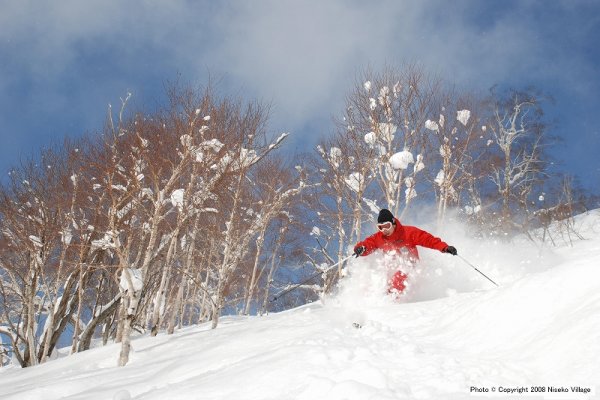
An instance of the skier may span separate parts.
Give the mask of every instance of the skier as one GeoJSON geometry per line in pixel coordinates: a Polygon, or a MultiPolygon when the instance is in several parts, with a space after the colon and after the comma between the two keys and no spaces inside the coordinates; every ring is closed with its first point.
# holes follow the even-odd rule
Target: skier
{"type": "MultiPolygon", "coordinates": [[[[456,247],[450,246],[439,238],[434,236],[427,232],[416,227],[410,226],[403,226],[393,215],[388,209],[382,209],[379,213],[377,223],[378,232],[357,243],[354,248],[354,253],[355,257],[368,255],[377,249],[381,249],[386,252],[398,252],[410,265],[414,265],[419,259],[418,252],[416,246],[421,246],[437,250],[454,255],[457,255],[456,247]]],[[[406,286],[405,282],[407,278],[406,274],[399,269],[391,279],[389,292],[397,291],[398,294],[402,293],[406,286]]]]}

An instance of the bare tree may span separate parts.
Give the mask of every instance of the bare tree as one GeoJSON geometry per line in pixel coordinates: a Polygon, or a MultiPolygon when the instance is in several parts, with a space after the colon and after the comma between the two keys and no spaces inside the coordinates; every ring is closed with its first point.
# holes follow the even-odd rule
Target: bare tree
{"type": "Polygon", "coordinates": [[[536,235],[543,243],[549,240],[553,245],[557,245],[556,239],[560,238],[566,243],[573,245],[573,239],[583,239],[577,228],[573,217],[577,214],[584,212],[586,210],[584,197],[575,195],[578,191],[575,187],[572,176],[563,176],[560,185],[555,189],[559,193],[548,193],[542,192],[537,199],[541,207],[533,212],[529,219],[532,224],[533,235],[536,235]]]}
{"type": "Polygon", "coordinates": [[[500,157],[494,165],[491,179],[501,200],[501,221],[505,233],[509,233],[518,223],[516,219],[516,210],[527,213],[528,199],[532,192],[533,187],[543,179],[546,161],[544,153],[544,126],[541,121],[542,111],[537,98],[532,94],[513,91],[505,101],[496,101],[494,108],[494,123],[490,124],[495,144],[500,149],[500,157]]]}
{"type": "Polygon", "coordinates": [[[293,204],[307,186],[303,178],[303,174],[294,174],[290,172],[291,168],[279,157],[270,157],[254,170],[257,172],[250,177],[256,198],[252,199],[252,208],[248,208],[246,212],[256,228],[257,233],[255,241],[255,253],[249,280],[246,288],[245,303],[243,313],[249,314],[259,281],[266,268],[259,268],[262,254],[264,249],[267,230],[272,226],[274,221],[283,214],[288,214],[294,208],[293,204]]]}
{"type": "MultiPolygon", "coordinates": [[[[229,213],[229,218],[225,219],[225,230],[223,240],[223,256],[217,271],[218,281],[215,296],[214,308],[212,314],[212,327],[216,329],[221,311],[224,306],[226,285],[248,252],[249,243],[251,239],[259,235],[265,220],[259,218],[246,225],[240,216],[244,199],[244,183],[249,169],[262,160],[274,149],[278,147],[287,135],[282,135],[273,142],[265,146],[257,146],[257,141],[263,133],[263,114],[257,109],[258,114],[248,120],[249,125],[243,131],[250,140],[246,143],[243,142],[233,157],[238,161],[233,166],[238,175],[230,190],[231,206],[229,213]],[[249,145],[250,148],[244,147],[249,145]]],[[[252,116],[248,114],[247,118],[252,116]]]]}
{"type": "Polygon", "coordinates": [[[432,132],[434,148],[438,147],[438,152],[432,151],[431,155],[426,156],[425,162],[432,164],[428,171],[434,173],[433,182],[437,199],[438,224],[443,224],[449,206],[458,207],[462,200],[468,204],[467,208],[471,214],[476,207],[481,208],[481,200],[478,196],[477,187],[480,181],[486,177],[481,171],[480,160],[485,158],[490,141],[487,127],[480,117],[484,104],[483,100],[451,91],[446,94],[441,98],[439,116],[434,120],[426,120],[426,127],[432,132]],[[433,167],[439,165],[437,174],[433,167]]]}
{"type": "Polygon", "coordinates": [[[368,71],[363,74],[347,99],[346,116],[348,134],[358,135],[375,152],[373,161],[374,175],[384,195],[386,206],[396,215],[401,215],[417,195],[416,190],[419,173],[423,168],[422,157],[430,149],[430,141],[426,127],[426,123],[443,88],[439,79],[425,74],[421,66],[409,65],[400,70],[388,68],[378,75],[368,71]],[[412,171],[408,169],[409,164],[414,164],[412,171]]]}

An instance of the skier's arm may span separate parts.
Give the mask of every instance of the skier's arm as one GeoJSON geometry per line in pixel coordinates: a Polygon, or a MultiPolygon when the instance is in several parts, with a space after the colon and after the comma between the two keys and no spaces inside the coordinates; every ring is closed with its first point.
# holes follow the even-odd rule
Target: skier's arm
{"type": "Polygon", "coordinates": [[[437,250],[442,252],[449,247],[447,243],[429,233],[425,231],[415,227],[411,227],[410,232],[412,241],[417,245],[428,248],[437,250]]]}
{"type": "Polygon", "coordinates": [[[366,239],[362,241],[357,243],[354,248],[355,252],[360,247],[364,247],[364,251],[359,255],[364,256],[368,255],[374,251],[378,248],[376,240],[374,238],[375,235],[373,235],[366,238],[366,239]]]}

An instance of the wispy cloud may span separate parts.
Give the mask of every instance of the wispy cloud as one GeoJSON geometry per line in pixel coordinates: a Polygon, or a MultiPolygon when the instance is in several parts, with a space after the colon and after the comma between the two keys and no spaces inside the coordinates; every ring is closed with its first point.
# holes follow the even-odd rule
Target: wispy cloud
{"type": "Polygon", "coordinates": [[[598,32],[598,5],[592,1],[557,2],[533,1],[486,2],[462,0],[449,3],[435,0],[411,1],[384,0],[372,2],[333,0],[248,1],[226,2],[176,0],[131,3],[114,0],[37,2],[30,0],[4,1],[0,19],[0,106],[3,110],[0,136],[19,134],[26,140],[32,125],[24,121],[21,103],[33,105],[26,118],[46,119],[60,130],[68,119],[89,129],[102,120],[104,106],[131,89],[136,97],[151,101],[158,96],[163,83],[181,73],[184,79],[200,83],[206,81],[207,73],[224,78],[224,84],[234,92],[274,103],[273,116],[278,129],[299,130],[317,120],[324,121],[340,109],[357,72],[365,67],[417,62],[451,82],[484,90],[496,83],[515,85],[533,84],[571,93],[575,91],[590,101],[597,101],[599,55],[595,49],[598,32]]]}

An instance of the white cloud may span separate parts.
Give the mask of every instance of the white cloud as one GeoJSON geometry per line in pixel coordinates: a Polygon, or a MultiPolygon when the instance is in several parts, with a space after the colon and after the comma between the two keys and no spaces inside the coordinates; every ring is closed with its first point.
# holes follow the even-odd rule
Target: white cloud
{"type": "Polygon", "coordinates": [[[379,3],[336,1],[284,1],[270,0],[228,3],[196,2],[180,0],[135,4],[114,0],[43,2],[13,0],[8,2],[0,16],[1,38],[13,42],[11,52],[18,53],[16,62],[38,79],[65,78],[61,74],[81,58],[108,47],[113,60],[97,60],[109,68],[111,64],[139,63],[139,68],[151,68],[154,61],[170,68],[163,79],[172,79],[175,69],[187,78],[204,80],[207,70],[218,77],[224,76],[234,88],[249,92],[276,105],[276,112],[296,125],[309,118],[313,113],[332,113],[332,105],[340,106],[357,73],[366,66],[380,66],[385,63],[421,62],[428,68],[460,83],[483,83],[485,89],[494,83],[533,73],[556,74],[560,59],[550,64],[544,56],[553,46],[540,37],[546,29],[519,14],[527,11],[527,6],[519,6],[498,16],[476,15],[486,6],[468,1],[457,1],[450,7],[441,7],[437,1],[406,2],[384,1],[379,3]],[[160,52],[153,61],[144,51],[149,49],[160,52]]]}
{"type": "Polygon", "coordinates": [[[340,105],[344,94],[358,67],[374,61],[385,59],[386,46],[389,42],[394,21],[384,17],[369,4],[355,3],[350,8],[346,2],[334,1],[263,1],[247,3],[245,8],[231,11],[226,19],[221,19],[219,27],[223,39],[215,49],[214,56],[219,66],[237,80],[260,97],[273,101],[279,111],[295,123],[308,119],[315,113],[330,112],[334,105],[340,105]]]}
{"type": "MultiPolygon", "coordinates": [[[[339,0],[270,0],[235,2],[168,0],[138,3],[109,0],[38,2],[31,0],[9,0],[3,2],[0,18],[0,89],[11,88],[26,98],[21,101],[31,104],[34,97],[41,105],[41,114],[49,104],[56,112],[66,112],[71,104],[80,104],[77,114],[103,116],[107,96],[114,100],[130,89],[142,103],[155,101],[165,81],[174,79],[179,72],[185,81],[205,84],[208,72],[234,94],[270,102],[274,105],[272,113],[276,128],[297,133],[301,128],[329,121],[329,117],[342,109],[345,95],[355,83],[356,75],[368,66],[376,71],[385,64],[400,66],[404,63],[419,62],[429,70],[454,83],[484,90],[498,82],[516,86],[547,82],[595,94],[587,82],[596,80],[597,66],[574,46],[568,46],[570,34],[575,40],[592,40],[585,36],[593,28],[579,23],[572,3],[513,2],[509,8],[490,2],[458,0],[449,5],[436,0],[367,2],[339,0]],[[529,15],[550,9],[536,20],[529,15]],[[565,21],[556,22],[557,15],[570,17],[565,21]],[[555,23],[562,23],[560,32],[555,34],[555,23]],[[88,98],[98,99],[95,103],[85,103],[88,98]],[[23,84],[32,88],[17,90],[23,84]]],[[[15,98],[0,93],[0,106],[15,102],[15,98]]],[[[320,126],[317,132],[329,132],[330,126],[320,126]]],[[[5,121],[12,129],[20,123],[5,121]]],[[[9,133],[1,130],[1,138],[9,133]]]]}

